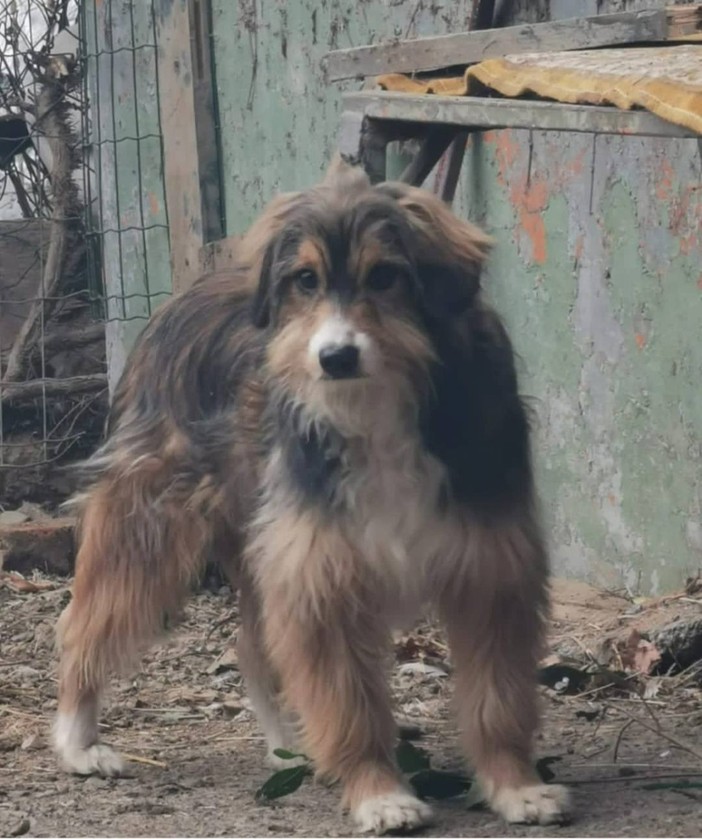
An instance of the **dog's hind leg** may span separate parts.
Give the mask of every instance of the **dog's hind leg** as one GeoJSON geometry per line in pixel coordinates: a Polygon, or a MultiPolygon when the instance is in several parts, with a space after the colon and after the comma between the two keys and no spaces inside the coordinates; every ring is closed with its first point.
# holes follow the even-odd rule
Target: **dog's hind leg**
{"type": "Polygon", "coordinates": [[[178,614],[188,588],[201,563],[208,537],[207,528],[199,518],[189,515],[183,504],[151,502],[131,480],[96,486],[86,501],[82,517],[72,600],[60,618],[57,630],[60,651],[58,711],[54,729],[54,745],[67,769],[78,774],[118,775],[123,767],[120,756],[98,741],[98,720],[100,695],[111,673],[119,673],[132,664],[143,649],[178,614]]]}
{"type": "Polygon", "coordinates": [[[501,524],[477,525],[468,532],[462,559],[448,580],[440,601],[456,673],[456,700],[467,752],[489,805],[508,821],[547,824],[565,820],[568,808],[567,790],[562,786],[542,784],[532,762],[532,743],[538,724],[537,667],[542,648],[547,597],[547,562],[538,526],[527,513],[523,521],[509,520],[501,524]]]}

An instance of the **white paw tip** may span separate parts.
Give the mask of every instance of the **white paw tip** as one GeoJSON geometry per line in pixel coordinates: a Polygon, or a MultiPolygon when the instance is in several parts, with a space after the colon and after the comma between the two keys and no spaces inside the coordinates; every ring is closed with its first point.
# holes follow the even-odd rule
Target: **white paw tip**
{"type": "Polygon", "coordinates": [[[61,752],[62,763],[68,772],[80,775],[99,775],[105,777],[113,777],[121,775],[124,770],[124,764],[121,756],[110,747],[104,744],[98,743],[83,749],[66,749],[61,752]]]}
{"type": "Polygon", "coordinates": [[[499,790],[494,795],[491,802],[492,808],[508,822],[546,825],[560,823],[568,820],[570,813],[570,794],[565,786],[540,784],[517,788],[499,790]]]}
{"type": "Polygon", "coordinates": [[[432,811],[430,807],[409,793],[402,791],[398,791],[364,800],[354,811],[354,817],[359,828],[363,832],[379,834],[395,830],[408,830],[417,828],[428,823],[432,817],[432,811]]]}

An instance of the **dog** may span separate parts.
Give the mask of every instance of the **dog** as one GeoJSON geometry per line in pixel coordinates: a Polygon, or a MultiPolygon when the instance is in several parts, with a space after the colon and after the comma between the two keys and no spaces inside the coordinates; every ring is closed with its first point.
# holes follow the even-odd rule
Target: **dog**
{"type": "Polygon", "coordinates": [[[134,347],[114,396],[104,446],[85,465],[86,490],[78,495],[79,547],[71,602],[59,619],[59,700],[53,743],[64,764],[73,773],[119,775],[122,759],[98,738],[98,704],[108,676],[127,668],[175,615],[207,559],[220,561],[239,592],[241,624],[238,635],[239,663],[273,761],[276,748],[304,750],[322,777],[341,783],[343,803],[361,830],[375,833],[419,827],[431,818],[430,808],[411,793],[394,760],[396,729],[383,667],[394,628],[410,625],[422,609],[433,608],[445,625],[456,674],[456,704],[466,751],[489,805],[510,822],[553,823],[565,819],[569,805],[565,787],[542,784],[532,764],[532,742],[538,721],[536,674],[547,612],[548,560],[534,494],[527,413],[518,392],[513,350],[502,322],[481,296],[480,277],[492,241],[427,191],[397,183],[371,184],[362,170],[337,162],[318,186],[276,198],[242,239],[236,271],[204,277],[156,312],[134,347]]]}

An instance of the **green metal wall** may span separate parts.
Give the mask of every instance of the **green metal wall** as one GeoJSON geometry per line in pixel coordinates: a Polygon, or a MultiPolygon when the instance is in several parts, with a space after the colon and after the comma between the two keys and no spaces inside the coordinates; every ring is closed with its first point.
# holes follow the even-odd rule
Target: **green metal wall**
{"type": "Polygon", "coordinates": [[[300,188],[313,183],[324,169],[334,149],[341,91],[358,84],[326,86],[320,71],[321,58],[329,50],[363,45],[379,40],[437,34],[466,29],[471,0],[459,0],[441,5],[407,0],[265,0],[212,0],[214,50],[220,123],[226,223],[229,234],[242,232],[275,191],[300,188]]]}
{"type": "MultiPolygon", "coordinates": [[[[700,446],[702,435],[702,277],[700,265],[702,195],[699,152],[695,141],[642,140],[503,131],[488,135],[471,146],[455,207],[481,222],[499,240],[486,279],[487,292],[506,319],[519,352],[523,387],[537,413],[536,445],[540,484],[557,572],[637,593],[672,589],[702,565],[702,492],[700,446]]],[[[318,62],[326,50],[364,44],[390,37],[456,31],[466,20],[469,3],[431,6],[414,0],[247,2],[214,1],[214,35],[228,233],[241,232],[275,191],[309,185],[321,174],[333,150],[338,122],[340,86],[325,87],[318,62]]],[[[566,1],[560,15],[574,13],[566,1]]]]}
{"type": "Polygon", "coordinates": [[[633,593],[673,590],[702,566],[702,264],[702,171],[697,141],[576,136],[504,131],[486,135],[476,144],[464,174],[459,205],[499,240],[485,280],[487,291],[506,320],[519,353],[523,391],[532,398],[538,419],[536,438],[540,487],[552,538],[556,571],[614,588],[625,586],[633,593]]]}
{"type": "MultiPolygon", "coordinates": [[[[485,280],[486,289],[507,322],[519,353],[523,390],[531,399],[537,415],[536,444],[539,479],[557,572],[636,593],[671,590],[702,566],[702,264],[702,173],[698,143],[501,131],[484,136],[471,144],[456,201],[456,210],[482,223],[498,240],[485,280]]],[[[471,0],[440,5],[414,0],[213,0],[213,38],[227,233],[241,233],[275,192],[311,185],[325,168],[336,143],[341,86],[326,87],[318,66],[324,52],[390,38],[436,34],[465,28],[471,0]]],[[[122,253],[115,233],[105,243],[108,278],[118,297],[135,289],[127,316],[143,317],[145,301],[167,289],[168,265],[160,225],[164,223],[155,94],[150,86],[152,56],[145,47],[135,76],[130,52],[118,53],[109,21],[101,21],[95,46],[98,94],[115,97],[116,122],[103,113],[105,229],[121,229],[122,253]],[[112,159],[111,140],[142,135],[141,148],[134,140],[122,139],[112,159]],[[119,215],[111,204],[107,187],[121,196],[119,215]],[[143,241],[141,228],[152,226],[154,241],[143,241]],[[133,97],[134,77],[139,83],[139,105],[133,97]]],[[[598,0],[543,0],[522,4],[524,18],[539,19],[640,7],[651,3],[619,0],[607,6],[598,0]]],[[[114,338],[114,370],[139,321],[127,321],[114,338]]],[[[128,0],[115,0],[109,5],[121,32],[129,21],[128,0]]],[[[151,24],[137,15],[137,43],[150,44],[151,24]]],[[[153,3],[157,15],[168,15],[168,1],[153,3]]]]}

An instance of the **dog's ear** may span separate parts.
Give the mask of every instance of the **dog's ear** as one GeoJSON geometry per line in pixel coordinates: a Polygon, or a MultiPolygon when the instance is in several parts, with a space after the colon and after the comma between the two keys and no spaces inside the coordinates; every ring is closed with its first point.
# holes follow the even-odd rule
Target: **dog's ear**
{"type": "Polygon", "coordinates": [[[327,187],[344,194],[359,192],[370,188],[371,184],[367,174],[361,166],[349,164],[337,151],[332,159],[321,184],[322,187],[327,187]]]}
{"type": "Polygon", "coordinates": [[[264,329],[270,324],[272,309],[272,286],[271,271],[274,258],[275,242],[271,242],[266,250],[260,263],[258,283],[251,304],[251,317],[254,326],[260,329],[264,329]]]}
{"type": "Polygon", "coordinates": [[[445,203],[428,191],[398,183],[386,183],[376,188],[395,199],[403,211],[412,231],[416,263],[424,301],[428,313],[438,318],[461,314],[473,301],[480,288],[481,269],[492,245],[492,240],[476,226],[455,216],[445,203]]]}
{"type": "Polygon", "coordinates": [[[271,315],[271,270],[274,258],[274,245],[279,235],[289,221],[292,213],[301,200],[302,193],[284,193],[273,199],[239,242],[236,251],[236,257],[238,269],[252,294],[252,320],[255,326],[263,328],[269,324],[271,315]]]}

